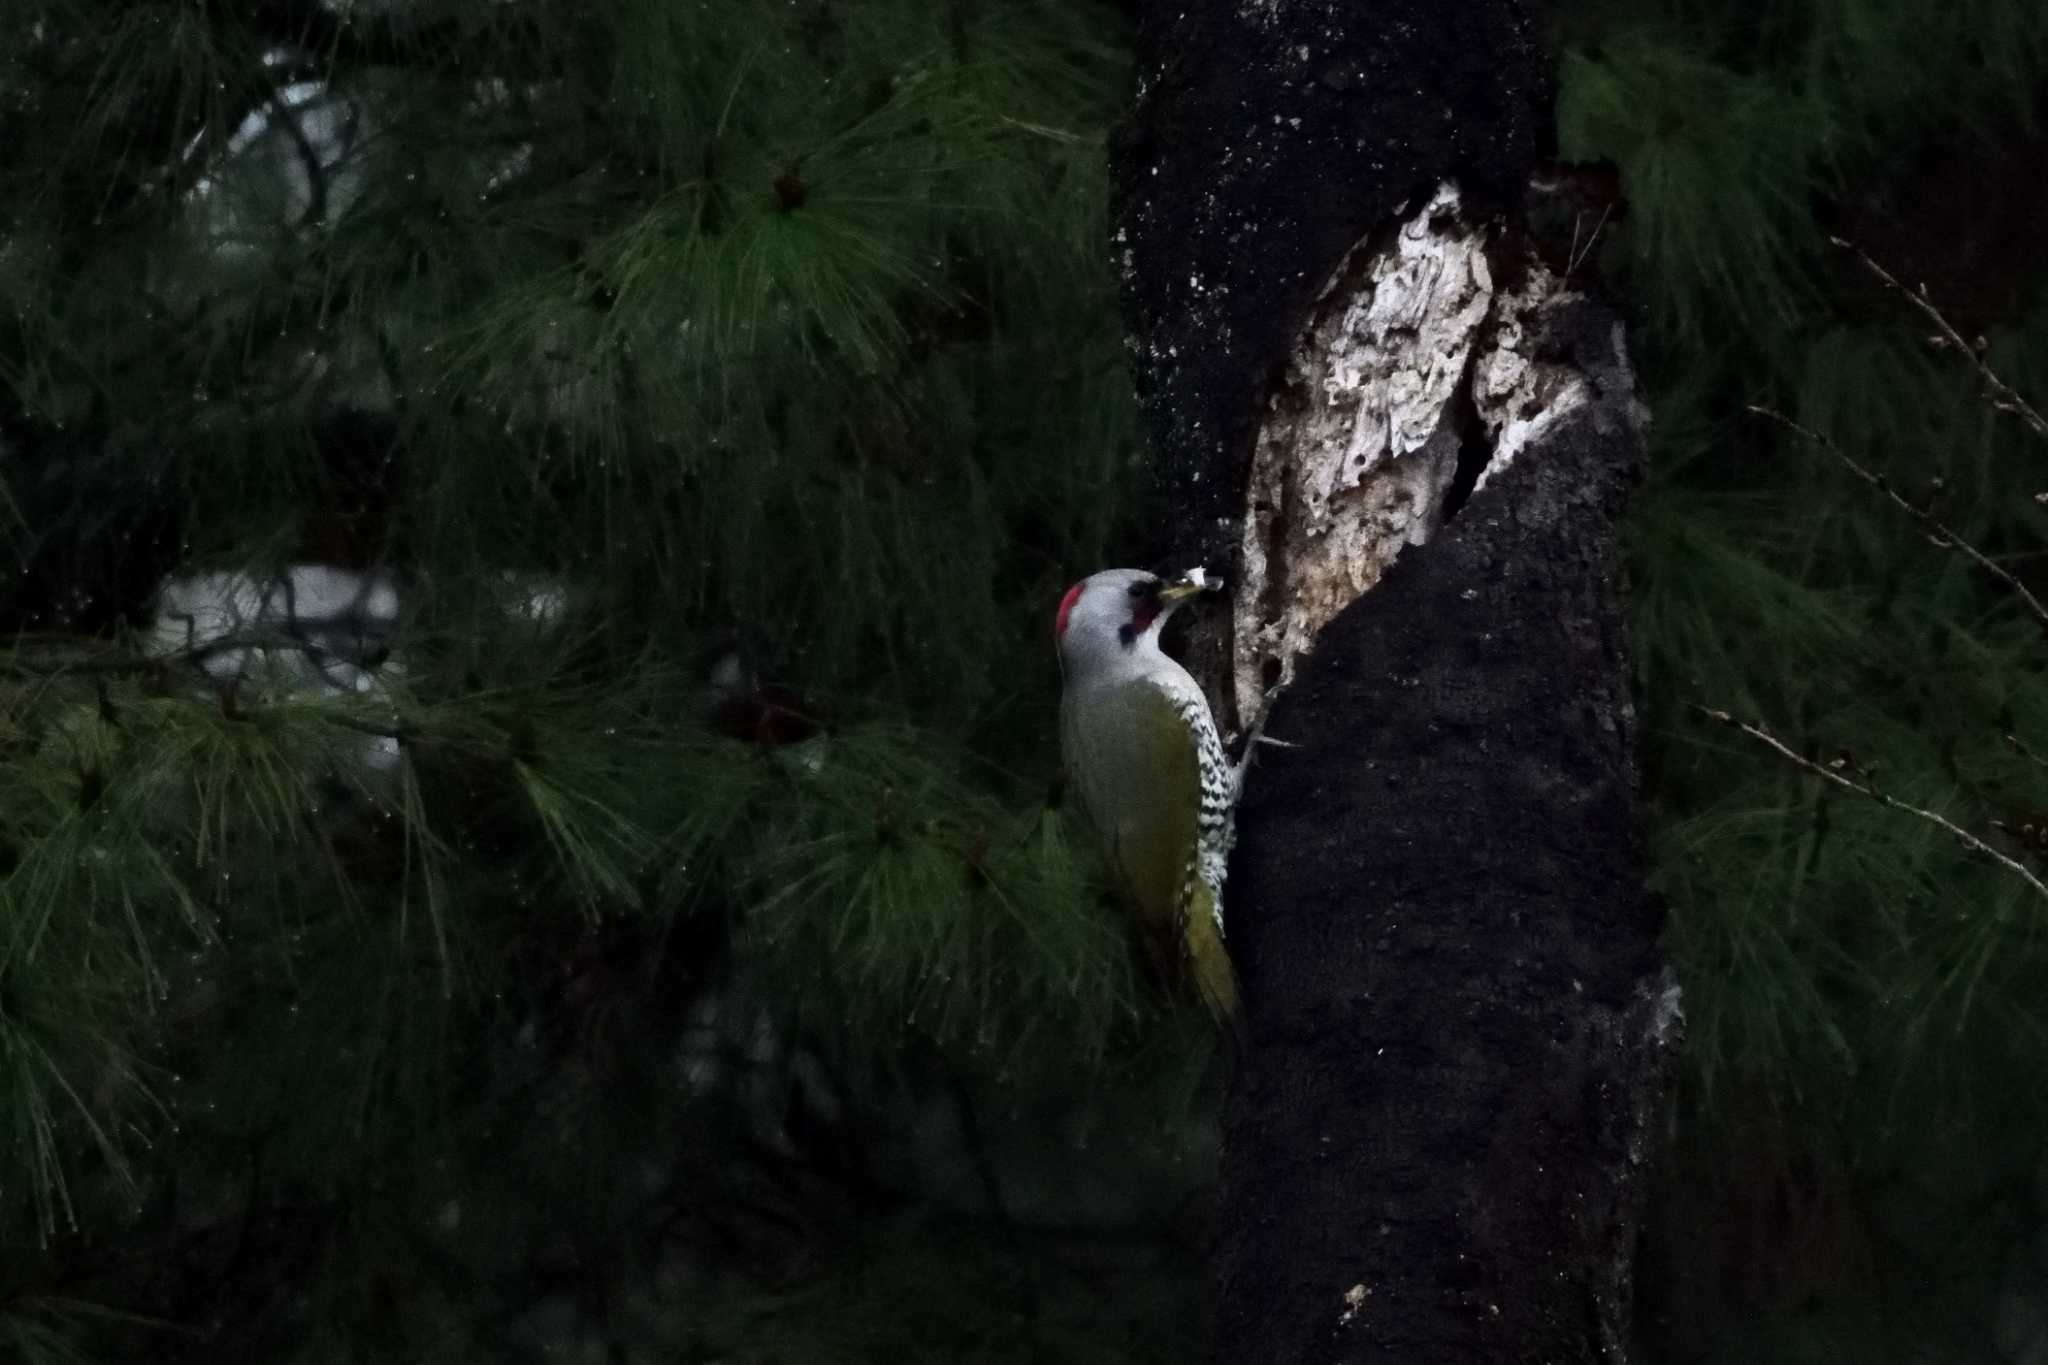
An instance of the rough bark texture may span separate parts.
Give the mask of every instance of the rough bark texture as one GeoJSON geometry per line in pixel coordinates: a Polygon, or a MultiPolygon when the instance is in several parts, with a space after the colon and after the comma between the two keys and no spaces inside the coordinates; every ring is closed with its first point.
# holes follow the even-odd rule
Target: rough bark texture
{"type": "Polygon", "coordinates": [[[1445,184],[1421,210],[1403,219],[1390,244],[1375,236],[1355,247],[1315,305],[1265,409],[1253,450],[1233,582],[1233,702],[1239,717],[1258,714],[1263,693],[1292,679],[1295,658],[1309,649],[1324,625],[1374,583],[1404,546],[1426,544],[1441,523],[1461,459],[1460,400],[1467,390],[1477,343],[1495,296],[1485,228],[1463,212],[1459,191],[1445,184]]]}
{"type": "Polygon", "coordinates": [[[1272,714],[1270,729],[1301,747],[1262,754],[1241,813],[1242,845],[1232,868],[1230,940],[1244,978],[1252,1034],[1225,1115],[1218,1360],[1587,1361],[1625,1358],[1634,1223],[1655,1106],[1677,1023],[1677,996],[1662,975],[1635,820],[1633,738],[1617,527],[1641,441],[1611,313],[1578,299],[1546,316],[1535,349],[1588,375],[1595,391],[1490,480],[1429,546],[1402,554],[1373,589],[1329,624],[1272,714]]]}
{"type": "Polygon", "coordinates": [[[1137,108],[1115,151],[1116,237],[1139,385],[1180,558],[1232,566],[1236,631],[1193,664],[1242,710],[1287,677],[1268,731],[1298,747],[1261,751],[1247,789],[1230,881],[1230,943],[1245,983],[1249,1030],[1225,1113],[1215,1352],[1220,1361],[1610,1361],[1626,1358],[1637,1206],[1681,1015],[1657,945],[1661,917],[1643,889],[1618,522],[1641,454],[1642,418],[1616,317],[1545,267],[1511,221],[1551,121],[1547,66],[1516,3],[1197,2],[1147,13],[1137,108]]]}
{"type": "MultiPolygon", "coordinates": [[[[1427,544],[1450,511],[1557,422],[1590,400],[1591,385],[1569,360],[1544,354],[1542,319],[1577,295],[1518,238],[1507,238],[1466,211],[1458,188],[1445,183],[1428,201],[1402,218],[1390,241],[1377,232],[1352,250],[1319,298],[1264,406],[1245,485],[1243,518],[1233,570],[1230,699],[1239,718],[1262,712],[1264,694],[1291,681],[1296,658],[1309,650],[1325,625],[1373,584],[1406,546],[1427,544]]],[[[1629,403],[1628,384],[1619,382],[1613,397],[1629,403]]]]}
{"type": "Polygon", "coordinates": [[[1135,376],[1155,447],[1154,469],[1172,516],[1173,549],[1221,567],[1230,560],[1259,398],[1340,260],[1369,230],[1391,224],[1404,200],[1421,203],[1454,178],[1478,213],[1517,202],[1530,167],[1550,149],[1551,69],[1524,6],[1502,0],[1152,0],[1141,7],[1137,99],[1112,151],[1112,248],[1119,266],[1135,376]]]}

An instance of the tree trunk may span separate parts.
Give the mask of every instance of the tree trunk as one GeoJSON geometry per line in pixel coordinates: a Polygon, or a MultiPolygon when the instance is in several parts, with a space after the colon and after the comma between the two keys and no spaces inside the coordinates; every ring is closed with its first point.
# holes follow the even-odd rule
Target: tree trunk
{"type": "Polygon", "coordinates": [[[1233,626],[1195,660],[1244,720],[1283,682],[1267,730],[1295,747],[1260,750],[1247,788],[1227,893],[1229,942],[1244,979],[1249,1030],[1225,1111],[1214,1352],[1219,1361],[1586,1361],[1627,1359],[1637,1205],[1679,1025],[1678,997],[1658,949],[1660,914],[1644,891],[1618,521],[1641,454],[1643,419],[1616,316],[1572,284],[1576,248],[1549,251],[1524,222],[1551,118],[1547,65],[1520,5],[1237,0],[1149,11],[1142,24],[1139,101],[1115,151],[1116,231],[1136,371],[1179,553],[1233,568],[1233,626]]]}

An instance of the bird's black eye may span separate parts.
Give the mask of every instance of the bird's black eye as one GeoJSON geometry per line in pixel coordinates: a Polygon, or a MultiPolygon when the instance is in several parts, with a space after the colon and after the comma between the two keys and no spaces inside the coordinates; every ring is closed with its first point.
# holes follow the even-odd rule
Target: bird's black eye
{"type": "Polygon", "coordinates": [[[1131,584],[1128,590],[1129,595],[1135,599],[1141,599],[1158,593],[1162,585],[1161,580],[1153,579],[1135,582],[1131,584]]]}

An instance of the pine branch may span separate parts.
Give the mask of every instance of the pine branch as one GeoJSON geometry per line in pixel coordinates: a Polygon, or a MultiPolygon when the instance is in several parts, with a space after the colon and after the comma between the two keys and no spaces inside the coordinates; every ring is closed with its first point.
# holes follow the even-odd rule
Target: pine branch
{"type": "Polygon", "coordinates": [[[1890,809],[1909,815],[1942,829],[1971,851],[1990,857],[2021,878],[2044,900],[2048,900],[2048,886],[2022,863],[1992,846],[1978,836],[1939,813],[1889,796],[1868,783],[1848,777],[1834,767],[1820,764],[1796,752],[1762,725],[1737,719],[1727,711],[1691,703],[1691,707],[1712,720],[1736,729],[1763,744],[1797,767],[1847,790],[1866,797],[1890,809]]]}
{"type": "Polygon", "coordinates": [[[1921,525],[1937,547],[1958,551],[1999,580],[2018,596],[2039,624],[2048,630],[2048,609],[2017,577],[1975,548],[1944,522],[1900,494],[1885,477],[1862,465],[1828,438],[1772,409],[1748,404],[1747,411],[1776,422],[1827,451],[1860,479],[1884,495],[1921,525]]]}
{"type": "MultiPolygon", "coordinates": [[[[291,45],[334,65],[445,69],[454,53],[473,61],[480,49],[457,19],[395,10],[388,12],[322,4],[314,0],[259,0],[255,4],[233,5],[211,0],[203,8],[210,21],[224,28],[245,30],[264,41],[291,45]]],[[[518,64],[523,56],[513,44],[482,51],[518,64]]]]}

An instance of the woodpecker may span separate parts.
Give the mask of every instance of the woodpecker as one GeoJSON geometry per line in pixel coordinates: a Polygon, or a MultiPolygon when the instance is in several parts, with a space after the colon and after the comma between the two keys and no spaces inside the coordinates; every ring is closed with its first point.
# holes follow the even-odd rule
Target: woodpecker
{"type": "Polygon", "coordinates": [[[1058,607],[1053,629],[1063,678],[1061,748],[1068,775],[1099,841],[1112,878],[1129,903],[1155,959],[1175,977],[1187,973],[1216,1020],[1234,1024],[1239,1005],[1235,974],[1224,945],[1221,891],[1234,832],[1232,816],[1243,772],[1228,761],[1205,695],[1189,673],[1159,648],[1160,629],[1176,607],[1208,587],[1199,571],[1171,584],[1145,571],[1111,568],[1069,587],[1058,607]]]}

